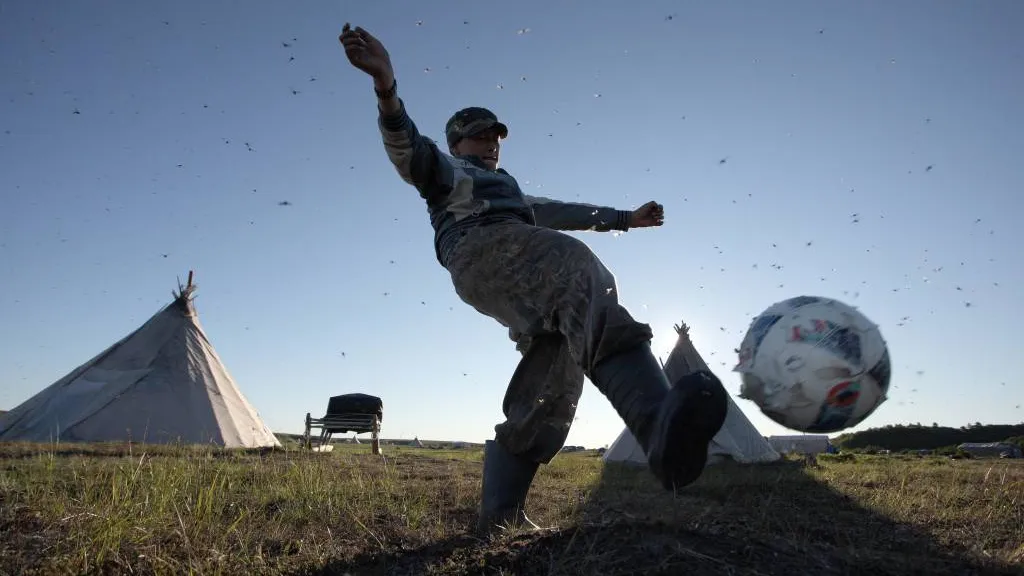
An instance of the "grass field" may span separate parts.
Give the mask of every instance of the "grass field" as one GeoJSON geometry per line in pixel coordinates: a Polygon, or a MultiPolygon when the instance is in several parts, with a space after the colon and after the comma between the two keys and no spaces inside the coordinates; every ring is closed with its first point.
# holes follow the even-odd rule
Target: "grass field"
{"type": "Polygon", "coordinates": [[[561,455],[540,471],[528,504],[531,518],[552,530],[533,534],[510,534],[487,542],[476,539],[469,530],[478,505],[482,453],[478,450],[449,451],[386,447],[384,459],[370,455],[368,445],[340,445],[330,454],[292,450],[231,452],[209,447],[100,446],[0,444],[0,573],[269,574],[1024,574],[1024,462],[1007,460],[962,461],[934,458],[864,457],[850,461],[822,458],[816,467],[792,461],[764,466],[714,466],[694,485],[673,496],[660,490],[645,471],[607,466],[592,452],[561,455]]]}

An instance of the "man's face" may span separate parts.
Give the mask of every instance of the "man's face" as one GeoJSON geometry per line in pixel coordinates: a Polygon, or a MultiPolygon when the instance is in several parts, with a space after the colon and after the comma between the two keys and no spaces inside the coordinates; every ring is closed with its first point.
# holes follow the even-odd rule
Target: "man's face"
{"type": "Polygon", "coordinates": [[[499,164],[500,144],[500,140],[498,130],[494,128],[490,128],[474,135],[464,138],[457,142],[452,151],[456,155],[462,156],[467,155],[474,155],[480,157],[487,168],[491,170],[496,170],[499,164]]]}

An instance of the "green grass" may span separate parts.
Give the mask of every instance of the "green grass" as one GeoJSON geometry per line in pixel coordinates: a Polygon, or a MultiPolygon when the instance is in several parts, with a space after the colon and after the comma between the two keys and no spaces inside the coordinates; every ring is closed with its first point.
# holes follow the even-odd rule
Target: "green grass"
{"type": "Polygon", "coordinates": [[[599,574],[662,573],[669,574],[1024,573],[1024,463],[1019,461],[892,457],[820,458],[817,466],[792,461],[766,466],[723,465],[710,468],[696,484],[674,495],[661,491],[646,471],[615,466],[605,467],[593,452],[560,455],[539,473],[530,496],[528,513],[549,531],[480,541],[469,532],[478,507],[482,451],[385,447],[384,458],[371,456],[368,445],[338,445],[332,453],[310,453],[295,449],[230,451],[209,447],[0,444],[0,574],[58,573],[209,574],[599,574]]]}

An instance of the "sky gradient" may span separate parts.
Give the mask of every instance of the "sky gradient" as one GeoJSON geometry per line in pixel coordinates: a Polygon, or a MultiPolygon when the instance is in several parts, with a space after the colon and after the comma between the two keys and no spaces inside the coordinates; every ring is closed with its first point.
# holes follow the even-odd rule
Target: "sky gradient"
{"type": "MultiPolygon", "coordinates": [[[[834,297],[857,306],[882,328],[894,361],[892,397],[859,428],[895,423],[1017,423],[1023,421],[1018,328],[1024,313],[1024,233],[1021,229],[1024,137],[1024,3],[998,0],[981,3],[937,1],[835,3],[523,2],[514,5],[473,2],[307,2],[298,6],[266,2],[0,2],[0,274],[0,409],[12,408],[133,330],[169,301],[177,282],[195,269],[200,322],[243,391],[275,431],[300,433],[305,412],[322,413],[330,395],[364,391],[384,398],[384,436],[481,442],[493,435],[506,385],[519,358],[504,328],[461,302],[435,258],[425,204],[388,163],[378,131],[371,81],[348,64],[337,39],[344,22],[365,27],[382,40],[393,58],[400,94],[422,132],[441,142],[447,116],[465,105],[487,105],[510,127],[501,162],[529,193],[630,209],[654,198],[665,206],[665,226],[620,234],[579,232],[617,276],[624,305],[655,330],[655,351],[664,356],[674,343],[673,324],[686,320],[698,348],[735,397],[734,353],[752,316],[777,301],[803,293],[834,297]]],[[[604,397],[588,383],[568,443],[595,447],[611,443],[624,426],[604,397]]],[[[764,434],[788,433],[738,397],[738,405],[764,434]]]]}

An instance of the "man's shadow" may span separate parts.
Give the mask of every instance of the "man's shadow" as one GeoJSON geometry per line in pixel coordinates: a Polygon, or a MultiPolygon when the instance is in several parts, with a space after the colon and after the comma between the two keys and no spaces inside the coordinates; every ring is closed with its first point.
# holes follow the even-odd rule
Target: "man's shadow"
{"type": "MultiPolygon", "coordinates": [[[[963,548],[943,546],[921,528],[897,522],[865,507],[813,477],[802,462],[784,461],[772,464],[742,465],[729,462],[711,466],[697,482],[672,496],[660,488],[647,470],[606,463],[599,481],[573,518],[560,519],[558,528],[537,533],[513,535],[487,543],[465,533],[416,549],[362,554],[345,561],[333,561],[314,573],[321,574],[546,574],[829,575],[852,574],[909,575],[1023,574],[1022,568],[982,561],[963,548]]],[[[556,519],[534,518],[544,524],[556,519]]]]}

